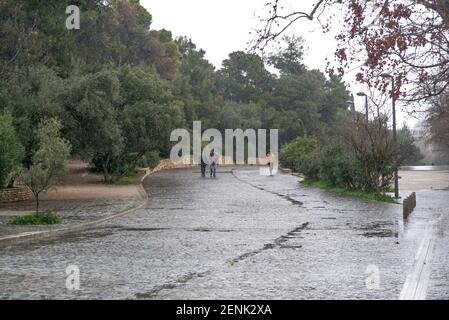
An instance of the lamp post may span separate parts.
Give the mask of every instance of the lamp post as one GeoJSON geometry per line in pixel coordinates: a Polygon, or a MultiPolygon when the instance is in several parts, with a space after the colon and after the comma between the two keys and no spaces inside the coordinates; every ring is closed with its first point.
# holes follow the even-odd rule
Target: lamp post
{"type": "Polygon", "coordinates": [[[355,105],[354,100],[354,96],[351,92],[350,98],[351,99],[346,101],[346,102],[349,108],[352,113],[355,113],[355,105]]]}
{"type": "Polygon", "coordinates": [[[352,100],[347,100],[346,103],[348,104],[349,110],[353,113],[355,112],[355,108],[354,101],[352,100]]]}
{"type": "Polygon", "coordinates": [[[361,96],[365,97],[365,115],[367,123],[369,121],[368,106],[368,97],[364,92],[360,92],[356,94],[359,96],[361,96]]]}
{"type": "MultiPolygon", "coordinates": [[[[393,137],[396,144],[397,142],[396,121],[396,105],[395,107],[396,100],[394,95],[395,89],[395,81],[394,76],[388,73],[382,73],[380,76],[387,79],[391,80],[392,86],[392,93],[393,91],[392,102],[393,122],[393,137]]],[[[394,174],[395,194],[395,198],[399,200],[399,194],[398,173],[398,169],[396,169],[394,174]]]]}

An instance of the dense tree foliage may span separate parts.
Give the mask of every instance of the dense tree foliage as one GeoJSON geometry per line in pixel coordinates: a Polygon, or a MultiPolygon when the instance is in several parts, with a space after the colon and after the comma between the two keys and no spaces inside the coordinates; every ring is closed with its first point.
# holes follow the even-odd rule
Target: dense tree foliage
{"type": "Polygon", "coordinates": [[[2,114],[0,114],[0,188],[8,184],[10,180],[10,175],[13,171],[13,170],[18,168],[22,159],[23,155],[23,148],[18,139],[12,121],[13,120],[10,111],[6,111],[2,114]]]}
{"type": "Polygon", "coordinates": [[[0,111],[6,108],[10,109],[18,140],[26,151],[21,161],[26,170],[34,168],[41,138],[36,135],[38,124],[56,116],[61,122],[61,136],[71,144],[71,154],[93,163],[109,183],[129,173],[139,165],[153,165],[159,157],[167,157],[170,152],[170,132],[177,127],[191,128],[192,121],[201,120],[203,129],[214,128],[221,130],[239,128],[278,128],[280,132],[280,143],[284,144],[300,136],[329,134],[335,129],[349,97],[343,82],[336,76],[329,78],[317,70],[308,70],[302,61],[304,54],[301,37],[286,38],[281,47],[265,61],[258,55],[241,51],[231,52],[218,71],[205,58],[205,52],[199,48],[187,37],[173,38],[170,31],[151,29],[152,17],[137,0],[18,1],[4,0],[0,2],[0,33],[2,40],[0,47],[0,111]],[[65,25],[67,5],[77,5],[80,9],[80,29],[68,30],[65,25]],[[277,71],[269,72],[268,64],[277,71]]]}

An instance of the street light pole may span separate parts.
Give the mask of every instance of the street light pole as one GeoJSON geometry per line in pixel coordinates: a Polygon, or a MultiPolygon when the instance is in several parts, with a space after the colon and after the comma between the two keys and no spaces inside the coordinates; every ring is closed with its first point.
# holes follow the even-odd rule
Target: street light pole
{"type": "Polygon", "coordinates": [[[354,97],[352,93],[351,96],[351,100],[349,100],[345,101],[349,104],[350,110],[353,113],[355,113],[355,108],[354,97]]]}
{"type": "MultiPolygon", "coordinates": [[[[381,77],[390,79],[392,84],[392,93],[393,93],[392,97],[392,101],[393,121],[393,137],[396,145],[397,141],[396,118],[396,99],[394,94],[395,92],[395,80],[393,75],[386,73],[384,73],[380,75],[381,77]]],[[[395,194],[395,198],[399,200],[399,190],[398,175],[398,171],[397,167],[394,174],[395,194]]]]}

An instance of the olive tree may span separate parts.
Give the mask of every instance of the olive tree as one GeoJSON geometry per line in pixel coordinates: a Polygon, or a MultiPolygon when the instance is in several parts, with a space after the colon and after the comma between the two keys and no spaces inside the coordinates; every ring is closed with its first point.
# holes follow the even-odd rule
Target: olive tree
{"type": "Polygon", "coordinates": [[[42,192],[46,192],[54,186],[56,173],[64,169],[64,165],[66,160],[70,154],[71,146],[69,142],[62,138],[60,132],[62,128],[61,122],[57,118],[52,118],[41,121],[37,134],[39,142],[39,148],[33,156],[33,162],[30,168],[22,170],[21,178],[33,193],[36,203],[36,214],[39,214],[39,196],[42,192]]]}

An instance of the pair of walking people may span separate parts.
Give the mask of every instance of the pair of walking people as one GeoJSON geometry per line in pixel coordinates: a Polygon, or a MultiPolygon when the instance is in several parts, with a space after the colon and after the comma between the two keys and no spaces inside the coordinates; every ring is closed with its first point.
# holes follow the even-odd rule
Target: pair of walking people
{"type": "Polygon", "coordinates": [[[210,169],[210,177],[216,178],[216,172],[218,165],[219,159],[219,155],[212,149],[209,154],[209,155],[206,160],[207,160],[207,163],[202,155],[200,160],[201,172],[201,176],[204,177],[206,176],[206,168],[209,163],[210,169]]]}

